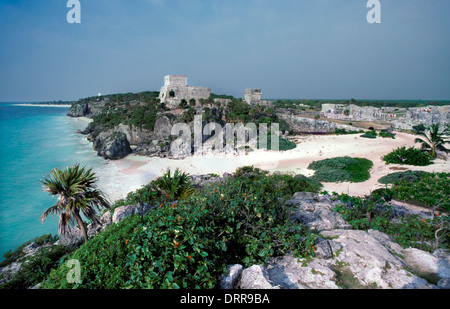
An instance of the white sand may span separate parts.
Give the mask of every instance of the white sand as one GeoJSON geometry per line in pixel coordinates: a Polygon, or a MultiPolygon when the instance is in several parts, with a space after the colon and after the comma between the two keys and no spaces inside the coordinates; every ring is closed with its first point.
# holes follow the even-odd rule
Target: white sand
{"type": "Polygon", "coordinates": [[[311,176],[315,172],[307,169],[308,165],[314,161],[343,156],[366,158],[375,163],[371,171],[371,177],[368,181],[361,183],[324,183],[324,189],[330,192],[347,193],[351,195],[367,195],[375,189],[383,187],[377,180],[383,176],[396,171],[409,169],[414,170],[421,170],[431,172],[450,172],[450,161],[436,160],[434,164],[424,167],[393,165],[387,165],[381,160],[382,156],[401,146],[409,147],[414,145],[415,136],[404,133],[397,133],[396,139],[382,138],[372,139],[362,138],[358,135],[345,135],[309,136],[299,137],[299,143],[296,149],[284,152],[278,152],[258,150],[242,156],[224,155],[208,155],[200,157],[192,157],[182,160],[173,160],[158,158],[152,158],[133,155],[121,160],[111,162],[117,169],[115,182],[121,183],[114,192],[112,198],[123,197],[129,192],[138,188],[164,173],[168,168],[173,169],[178,168],[192,175],[213,173],[221,175],[226,172],[232,173],[239,167],[251,165],[273,172],[278,171],[311,176]]]}

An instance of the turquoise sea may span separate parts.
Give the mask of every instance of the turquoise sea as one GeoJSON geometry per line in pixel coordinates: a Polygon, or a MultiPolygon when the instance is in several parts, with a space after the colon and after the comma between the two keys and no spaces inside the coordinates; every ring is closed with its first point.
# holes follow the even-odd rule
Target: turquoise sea
{"type": "Polygon", "coordinates": [[[0,260],[4,259],[3,254],[9,250],[14,249],[25,242],[43,234],[57,234],[58,216],[49,216],[44,224],[39,220],[41,214],[57,200],[42,190],[40,180],[54,168],[63,168],[78,163],[93,168],[101,173],[110,168],[105,160],[98,156],[84,136],[76,132],[80,129],[85,129],[87,121],[67,117],[68,107],[44,107],[18,106],[13,103],[0,103],[0,133],[2,142],[0,156],[0,260]]]}

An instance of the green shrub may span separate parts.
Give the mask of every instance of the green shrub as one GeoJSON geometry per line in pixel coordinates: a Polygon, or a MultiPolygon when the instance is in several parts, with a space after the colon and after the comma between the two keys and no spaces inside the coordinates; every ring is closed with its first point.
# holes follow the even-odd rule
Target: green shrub
{"type": "Polygon", "coordinates": [[[333,210],[337,212],[351,225],[353,229],[362,230],[368,230],[372,229],[381,231],[391,236],[393,240],[405,248],[412,247],[431,252],[439,248],[446,249],[450,249],[450,217],[446,216],[437,216],[432,219],[426,219],[416,215],[407,215],[393,220],[393,213],[390,205],[385,204],[383,200],[373,196],[367,197],[354,197],[343,194],[339,195],[334,192],[334,199],[341,201],[333,210]]]}
{"type": "Polygon", "coordinates": [[[390,132],[386,130],[381,130],[379,134],[380,137],[385,138],[390,138],[395,139],[396,134],[390,132]]]}
{"type": "Polygon", "coordinates": [[[11,263],[24,256],[24,253],[22,252],[23,248],[34,242],[39,246],[43,245],[44,244],[51,244],[55,243],[58,239],[59,238],[58,236],[54,236],[51,234],[44,234],[24,243],[13,250],[10,250],[3,254],[4,259],[5,257],[4,261],[0,262],[0,267],[3,267],[11,263]]]}
{"type": "MultiPolygon", "coordinates": [[[[335,129],[334,134],[339,135],[343,135],[354,134],[363,133],[363,131],[361,130],[357,131],[353,130],[348,131],[345,129],[335,129]]],[[[351,125],[350,123],[349,125],[351,125]]]]}
{"type": "Polygon", "coordinates": [[[293,190],[308,189],[308,179],[286,175],[258,176],[265,173],[253,168],[244,168],[246,172],[255,173],[255,177],[229,177],[224,182],[215,184],[193,192],[183,200],[177,203],[162,203],[157,209],[145,216],[134,216],[112,225],[65,259],[78,259],[82,267],[80,284],[69,284],[65,279],[69,270],[64,263],[50,274],[43,285],[44,288],[105,288],[109,289],[128,288],[157,288],[209,289],[217,287],[219,277],[225,270],[227,265],[239,263],[247,267],[257,263],[265,264],[270,258],[291,252],[296,258],[311,256],[317,238],[306,226],[292,223],[290,217],[293,206],[285,205],[282,198],[291,197],[293,190]]]}
{"type": "Polygon", "coordinates": [[[126,287],[126,283],[129,277],[129,270],[127,264],[131,252],[128,244],[129,240],[136,232],[135,228],[142,222],[142,217],[138,216],[133,216],[126,218],[118,224],[112,224],[94,238],[90,240],[69,256],[67,256],[58,268],[52,271],[44,282],[41,288],[48,289],[75,289],[79,288],[88,289],[117,289],[126,287]],[[67,266],[65,262],[74,258],[80,262],[81,272],[81,283],[70,284],[66,279],[67,275],[70,270],[67,266]]]}
{"type": "Polygon", "coordinates": [[[316,171],[312,178],[322,182],[343,182],[347,181],[352,182],[362,182],[367,180],[370,178],[370,174],[369,170],[373,167],[373,162],[369,160],[361,158],[341,157],[335,158],[312,162],[308,167],[308,168],[316,171]]]}
{"type": "MultiPolygon", "coordinates": [[[[279,139],[278,151],[286,151],[294,149],[298,146],[293,142],[285,139],[280,136],[279,139]]],[[[261,146],[260,145],[260,139],[266,139],[267,141],[267,147],[263,149],[272,150],[272,145],[271,134],[267,134],[269,135],[265,135],[258,138],[258,149],[260,149],[263,147],[261,146]]]]}
{"type": "Polygon", "coordinates": [[[26,289],[34,286],[42,282],[53,268],[60,266],[60,259],[64,256],[70,253],[73,250],[63,245],[53,245],[42,249],[34,256],[25,260],[27,261],[22,261],[22,266],[18,272],[14,274],[11,280],[5,283],[0,285],[0,289],[26,289]]]}
{"type": "Polygon", "coordinates": [[[383,160],[388,164],[400,164],[407,165],[424,166],[429,165],[432,163],[429,155],[420,150],[413,147],[407,148],[404,146],[394,150],[390,153],[384,156],[383,160]]]}
{"type": "Polygon", "coordinates": [[[412,182],[407,179],[396,182],[391,189],[396,198],[407,201],[414,201],[419,203],[434,210],[440,208],[450,210],[450,173],[423,173],[418,181],[412,182]]]}
{"type": "Polygon", "coordinates": [[[377,138],[378,135],[375,130],[370,130],[372,131],[368,131],[359,137],[374,139],[377,138]]]}
{"type": "Polygon", "coordinates": [[[392,173],[382,177],[378,180],[379,183],[384,184],[392,184],[398,181],[405,180],[409,182],[415,182],[419,180],[420,180],[422,175],[427,173],[428,172],[420,171],[416,171],[408,170],[408,171],[392,173]]]}

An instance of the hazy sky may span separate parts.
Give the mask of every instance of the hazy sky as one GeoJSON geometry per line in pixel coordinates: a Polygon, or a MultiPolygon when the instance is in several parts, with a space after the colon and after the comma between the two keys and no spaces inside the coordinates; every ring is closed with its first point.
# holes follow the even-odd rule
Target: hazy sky
{"type": "Polygon", "coordinates": [[[66,19],[68,9],[66,0],[0,0],[0,101],[72,100],[94,95],[123,92],[158,91],[163,84],[163,76],[170,74],[187,74],[191,86],[209,86],[213,93],[243,97],[245,88],[262,88],[264,98],[347,99],[450,99],[450,0],[380,0],[382,24],[369,24],[365,18],[370,9],[366,7],[367,0],[89,0],[81,0],[81,24],[69,24],[66,19]]]}

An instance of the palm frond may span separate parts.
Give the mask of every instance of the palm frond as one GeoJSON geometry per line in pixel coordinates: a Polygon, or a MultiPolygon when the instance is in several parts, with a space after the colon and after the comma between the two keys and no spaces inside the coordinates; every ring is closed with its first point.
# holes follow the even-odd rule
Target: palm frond
{"type": "Polygon", "coordinates": [[[62,235],[68,234],[72,228],[70,227],[74,225],[74,221],[72,217],[69,213],[63,212],[60,215],[58,233],[62,235]]]}
{"type": "Polygon", "coordinates": [[[58,195],[58,200],[56,204],[45,211],[41,216],[42,222],[50,214],[61,213],[59,223],[59,229],[58,233],[67,233],[71,224],[74,222],[74,215],[78,218],[80,211],[87,217],[96,221],[96,209],[104,208],[109,208],[110,204],[100,191],[95,188],[96,177],[91,168],[87,169],[77,164],[73,166],[67,167],[64,171],[56,168],[54,169],[42,180],[43,190],[54,196],[58,195]]]}

